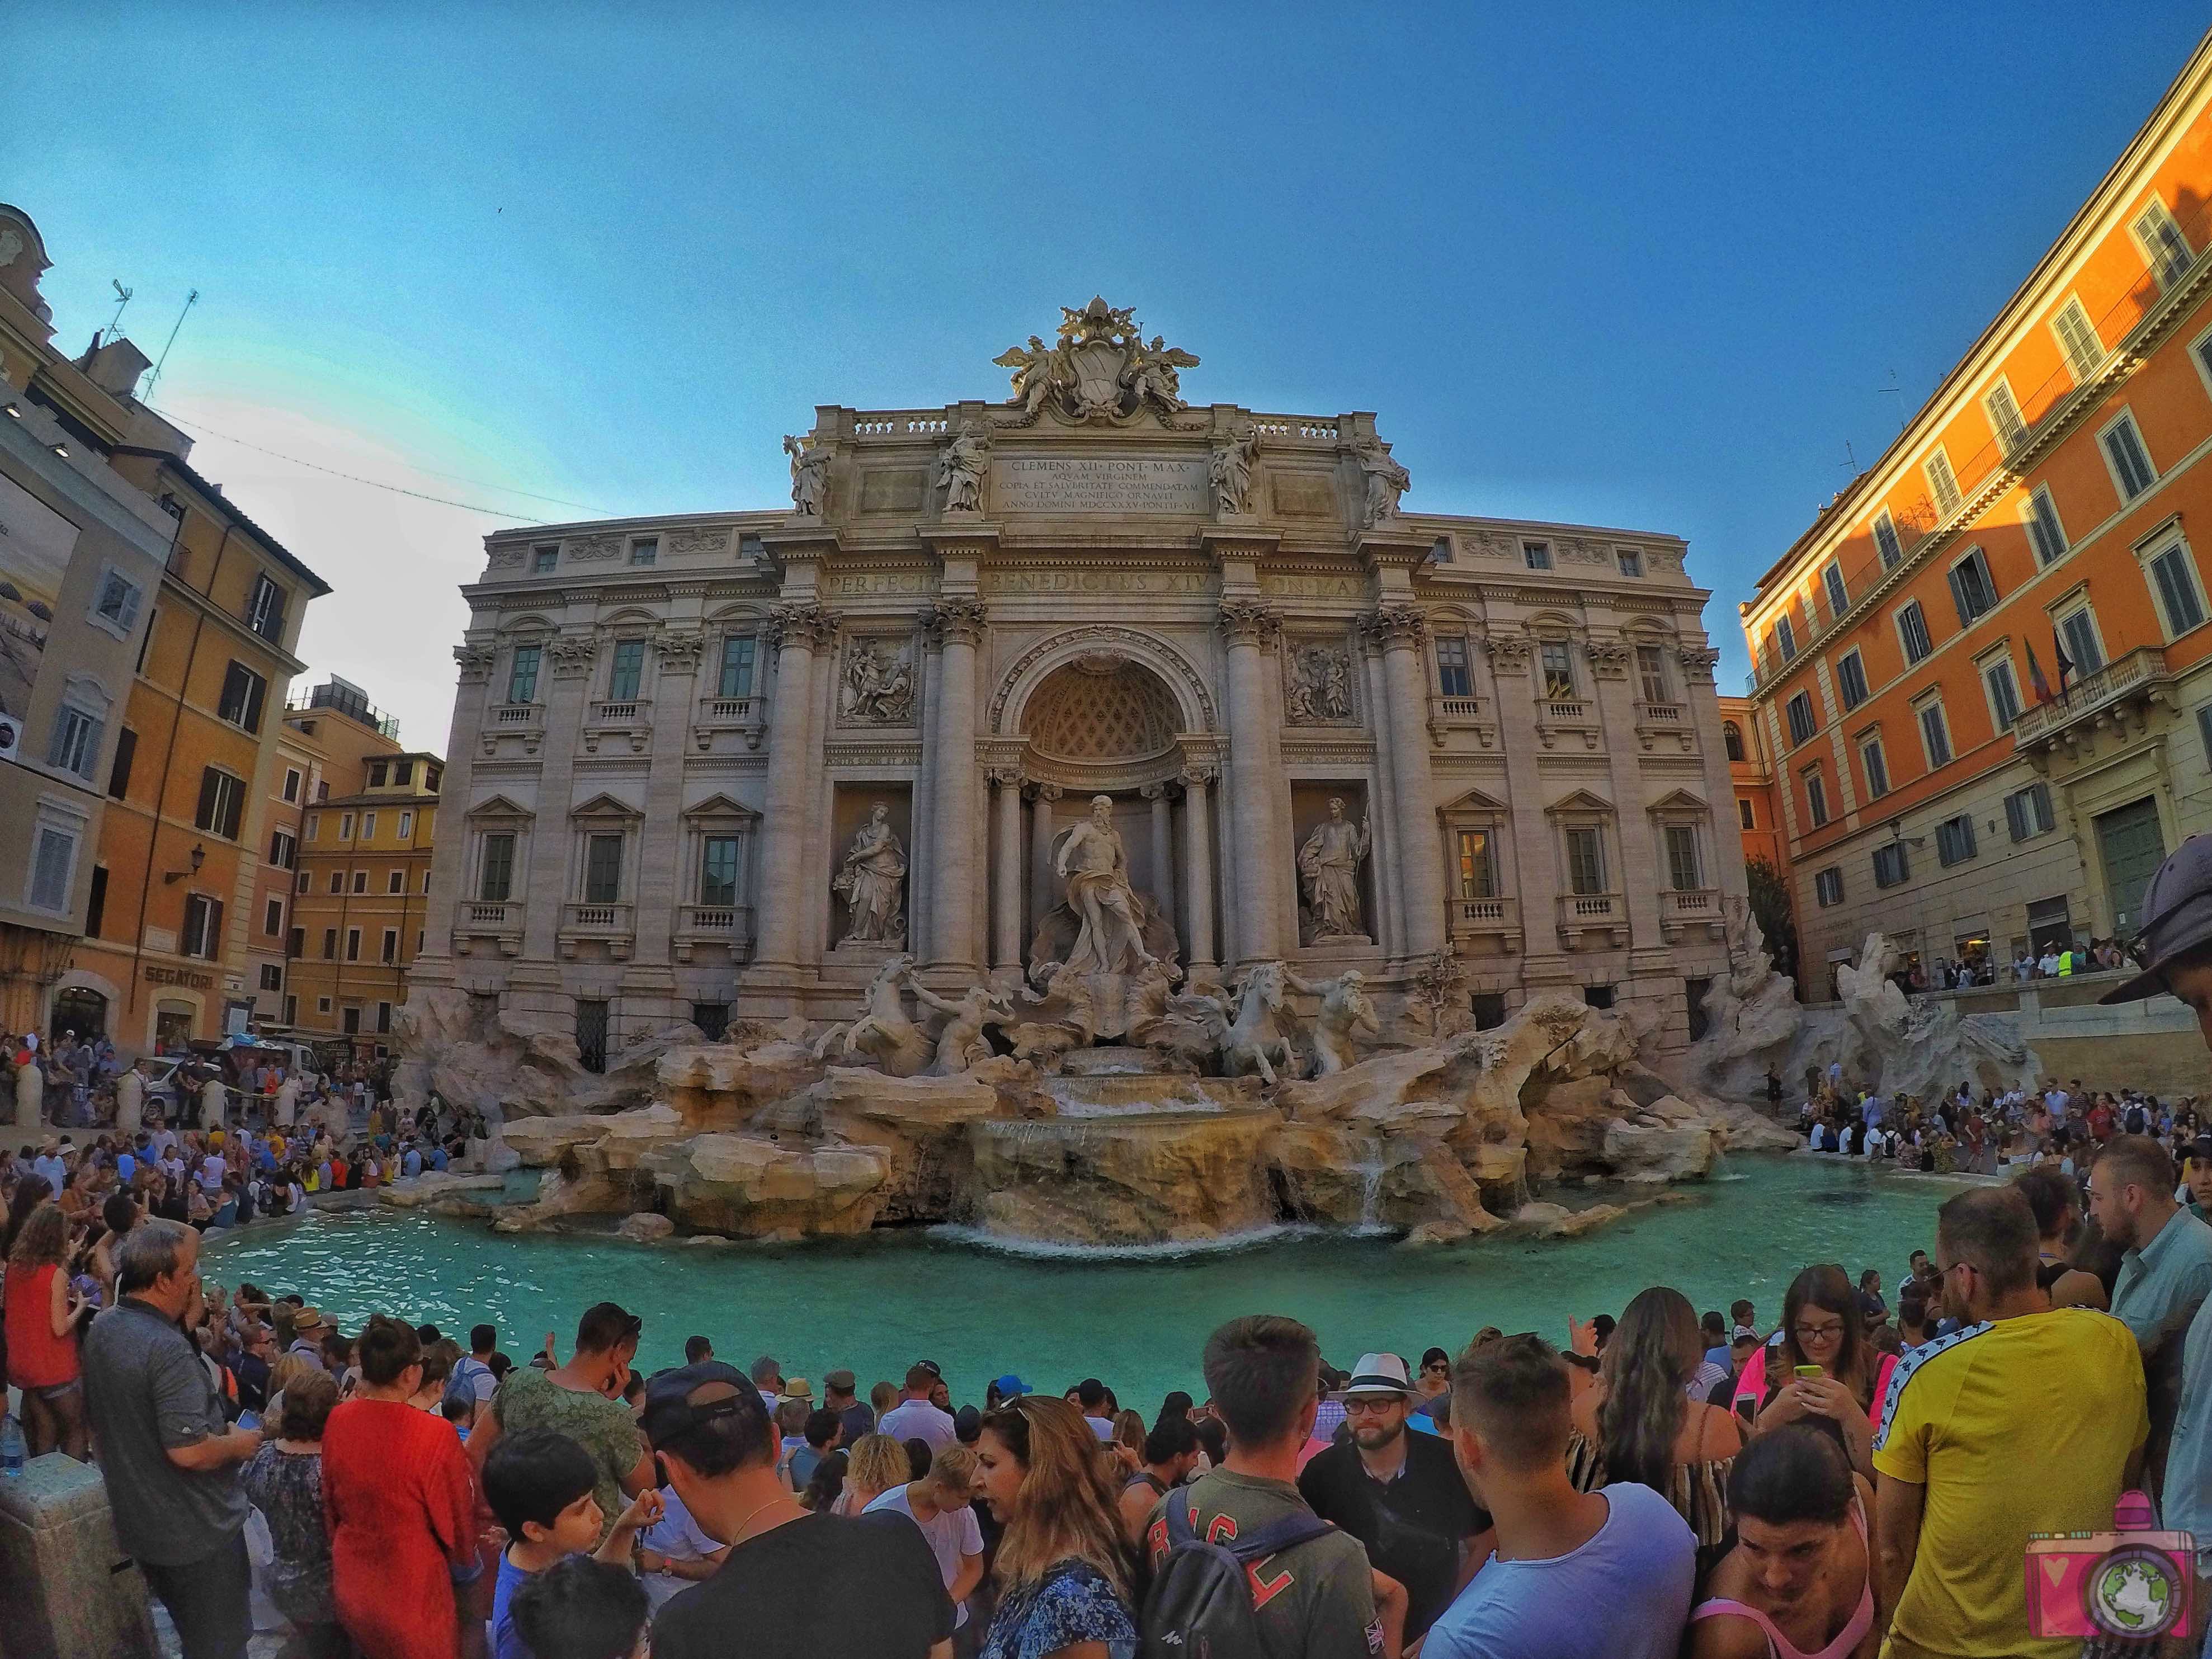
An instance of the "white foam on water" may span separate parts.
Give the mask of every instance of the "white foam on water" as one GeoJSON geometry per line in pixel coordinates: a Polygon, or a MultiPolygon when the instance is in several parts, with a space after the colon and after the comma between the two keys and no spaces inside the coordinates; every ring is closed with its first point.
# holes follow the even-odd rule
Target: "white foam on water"
{"type": "Polygon", "coordinates": [[[994,1234],[976,1227],[948,1224],[926,1229],[929,1238],[998,1253],[1036,1259],[1115,1261],[1158,1261],[1219,1255],[1326,1235],[1333,1231],[1313,1224],[1274,1224],[1205,1240],[1172,1241],[1133,1245],[1099,1245],[1017,1238],[994,1234]]]}

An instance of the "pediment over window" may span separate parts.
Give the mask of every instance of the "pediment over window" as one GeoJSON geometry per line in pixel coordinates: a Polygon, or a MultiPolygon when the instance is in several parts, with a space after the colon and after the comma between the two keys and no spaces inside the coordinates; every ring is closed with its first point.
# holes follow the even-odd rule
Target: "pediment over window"
{"type": "Polygon", "coordinates": [[[640,820],[643,815],[640,808],[610,793],[603,792],[571,808],[569,815],[573,820],[626,823],[640,820]]]}
{"type": "Polygon", "coordinates": [[[738,821],[749,823],[757,823],[762,814],[722,793],[717,793],[683,810],[682,817],[693,820],[738,821]]]}
{"type": "Polygon", "coordinates": [[[1709,805],[1702,799],[1685,789],[1678,788],[1649,805],[1647,811],[1655,817],[1702,817],[1709,814],[1709,805]]]}
{"type": "Polygon", "coordinates": [[[526,822],[534,820],[534,811],[504,794],[495,794],[468,809],[464,816],[471,823],[483,823],[496,821],[526,822]]]}
{"type": "Polygon", "coordinates": [[[1447,804],[1443,809],[1444,814],[1456,816],[1471,816],[1501,818],[1510,816],[1511,810],[1509,804],[1494,797],[1480,788],[1472,788],[1447,804]]]}
{"type": "Polygon", "coordinates": [[[1546,807],[1547,814],[1557,817],[1611,817],[1615,811],[1613,804],[1586,788],[1577,788],[1546,807]]]}

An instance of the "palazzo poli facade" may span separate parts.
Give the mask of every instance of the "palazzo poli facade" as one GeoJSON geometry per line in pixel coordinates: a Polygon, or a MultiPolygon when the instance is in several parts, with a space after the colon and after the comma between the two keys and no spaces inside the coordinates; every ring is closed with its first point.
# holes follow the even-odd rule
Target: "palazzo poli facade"
{"type": "Polygon", "coordinates": [[[1013,398],[912,411],[818,407],[811,433],[789,440],[793,502],[766,510],[629,520],[494,534],[470,600],[424,945],[411,983],[495,997],[507,1024],[574,1036],[591,1066],[686,1019],[714,1034],[733,1017],[846,1019],[890,959],[910,954],[917,982],[939,993],[1036,987],[1069,945],[1054,929],[1069,855],[1110,861],[1104,840],[1070,834],[1103,798],[1127,868],[1100,890],[1133,896],[1133,926],[1202,988],[1272,958],[1313,978],[1358,970],[1383,1014],[1444,999],[1492,1024],[1537,988],[1582,986],[1591,1002],[1650,1004],[1665,1050],[1688,1043],[1705,986],[1729,972],[1723,918],[1745,883],[1708,647],[1680,539],[1664,534],[1416,514],[1400,505],[1411,482],[1366,414],[1284,416],[1184,402],[1180,376],[1197,362],[1098,300],[998,360],[1014,372],[1013,398]]]}

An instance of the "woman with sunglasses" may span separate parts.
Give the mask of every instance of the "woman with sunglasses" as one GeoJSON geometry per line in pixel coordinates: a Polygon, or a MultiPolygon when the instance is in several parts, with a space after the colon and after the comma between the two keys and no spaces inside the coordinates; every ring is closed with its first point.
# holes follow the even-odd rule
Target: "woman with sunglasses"
{"type": "Polygon", "coordinates": [[[1872,1424],[1881,1407],[1898,1356],[1880,1354],[1864,1330],[1855,1290],[1843,1268],[1833,1264],[1817,1264],[1799,1273],[1786,1292],[1779,1341],[1767,1346],[1746,1366],[1735,1397],[1738,1411],[1751,1420],[1753,1435],[1800,1422],[1838,1437],[1856,1472],[1872,1479],[1872,1424]]]}

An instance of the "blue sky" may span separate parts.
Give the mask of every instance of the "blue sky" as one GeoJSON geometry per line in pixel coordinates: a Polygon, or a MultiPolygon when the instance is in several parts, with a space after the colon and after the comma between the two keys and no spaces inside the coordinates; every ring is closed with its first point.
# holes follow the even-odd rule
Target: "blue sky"
{"type": "Polygon", "coordinates": [[[1729,689],[1746,669],[1734,605],[1823,502],[1878,453],[2065,223],[2186,59],[2206,20],[2184,6],[1602,8],[1089,7],[633,8],[429,5],[294,8],[85,4],[14,15],[0,68],[0,192],[35,217],[55,264],[44,289],[72,350],[111,317],[112,277],[135,289],[125,331],[157,354],[190,288],[201,293],[152,398],[202,430],[195,461],[338,590],[309,611],[302,653],[400,714],[411,744],[444,745],[465,580],[495,518],[361,487],[263,451],[537,519],[769,506],[785,498],[781,433],[805,428],[817,402],[895,408],[1006,393],[991,356],[1099,291],[1200,358],[1185,395],[1285,412],[1375,410],[1425,510],[1562,518],[1685,535],[1729,689]]]}

